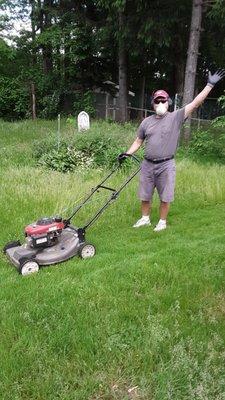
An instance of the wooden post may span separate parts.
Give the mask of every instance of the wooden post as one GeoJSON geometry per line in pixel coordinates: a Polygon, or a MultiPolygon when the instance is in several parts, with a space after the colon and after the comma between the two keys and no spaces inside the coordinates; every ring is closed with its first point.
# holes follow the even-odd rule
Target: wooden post
{"type": "Polygon", "coordinates": [[[35,91],[35,87],[34,83],[31,83],[31,88],[32,104],[32,119],[35,120],[36,118],[36,100],[35,91]]]}
{"type": "Polygon", "coordinates": [[[116,99],[114,96],[113,101],[113,119],[115,122],[116,118],[116,99]]]}
{"type": "Polygon", "coordinates": [[[107,120],[109,115],[108,114],[109,98],[109,95],[110,94],[106,93],[106,106],[105,113],[105,117],[107,120]]]}

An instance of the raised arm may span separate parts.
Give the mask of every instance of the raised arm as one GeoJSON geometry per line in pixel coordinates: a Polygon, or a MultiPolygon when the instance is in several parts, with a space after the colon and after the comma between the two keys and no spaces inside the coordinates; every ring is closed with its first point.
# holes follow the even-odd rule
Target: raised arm
{"type": "Polygon", "coordinates": [[[205,87],[194,99],[193,101],[185,106],[185,118],[191,115],[191,113],[201,105],[211,91],[215,84],[220,81],[224,76],[225,78],[225,70],[219,70],[214,74],[212,76],[211,72],[209,72],[207,85],[205,87]]]}

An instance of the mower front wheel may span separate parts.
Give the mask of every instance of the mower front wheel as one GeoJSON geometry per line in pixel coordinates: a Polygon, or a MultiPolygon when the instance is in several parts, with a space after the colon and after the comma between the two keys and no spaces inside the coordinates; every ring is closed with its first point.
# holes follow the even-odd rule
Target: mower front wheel
{"type": "Polygon", "coordinates": [[[24,276],[29,275],[33,273],[37,273],[39,270],[39,265],[37,261],[31,259],[27,259],[25,258],[20,260],[20,265],[19,270],[20,274],[24,276]]]}
{"type": "Polygon", "coordinates": [[[96,250],[94,245],[86,243],[85,243],[81,245],[79,249],[79,253],[78,253],[81,258],[84,259],[94,257],[96,253],[96,250]]]}

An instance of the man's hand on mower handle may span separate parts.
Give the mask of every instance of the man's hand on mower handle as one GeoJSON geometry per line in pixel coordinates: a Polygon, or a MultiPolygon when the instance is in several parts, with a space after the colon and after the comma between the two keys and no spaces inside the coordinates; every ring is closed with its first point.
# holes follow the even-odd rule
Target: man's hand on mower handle
{"type": "Polygon", "coordinates": [[[117,158],[120,163],[122,162],[127,158],[131,156],[131,154],[126,153],[123,153],[119,154],[118,158],[117,158]]]}
{"type": "Polygon", "coordinates": [[[222,79],[225,77],[225,70],[223,69],[219,70],[218,70],[213,74],[211,74],[210,70],[208,76],[208,82],[206,83],[212,87],[222,79]]]}

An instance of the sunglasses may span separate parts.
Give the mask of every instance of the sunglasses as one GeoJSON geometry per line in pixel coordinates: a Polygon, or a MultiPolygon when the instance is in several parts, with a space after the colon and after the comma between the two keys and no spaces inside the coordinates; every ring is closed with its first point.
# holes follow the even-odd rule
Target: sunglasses
{"type": "Polygon", "coordinates": [[[155,99],[154,102],[156,104],[163,103],[163,104],[167,102],[169,100],[163,99],[155,99]]]}

